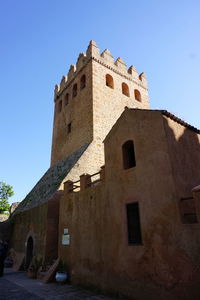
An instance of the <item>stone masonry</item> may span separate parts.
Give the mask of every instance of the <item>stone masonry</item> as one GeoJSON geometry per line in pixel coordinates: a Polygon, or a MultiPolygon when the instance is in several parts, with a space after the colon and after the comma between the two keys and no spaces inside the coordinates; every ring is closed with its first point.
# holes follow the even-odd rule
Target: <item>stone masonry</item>
{"type": "Polygon", "coordinates": [[[52,151],[51,164],[53,165],[58,161],[69,155],[84,143],[91,143],[88,148],[77,162],[74,167],[68,174],[65,180],[76,180],[83,173],[95,173],[104,163],[104,156],[103,141],[110,130],[123,111],[125,106],[132,108],[149,108],[147,82],[145,74],[138,74],[135,67],[128,68],[122,58],[119,58],[115,61],[108,48],[101,53],[95,42],[91,41],[88,47],[86,54],[81,53],[78,58],[76,65],[72,65],[67,76],[63,76],[60,85],[56,85],[55,92],[54,128],[53,132],[52,151]],[[106,75],[112,76],[114,84],[112,88],[106,85],[106,75]],[[128,85],[129,91],[129,96],[122,93],[122,83],[128,85]],[[141,102],[135,99],[134,90],[138,90],[141,95],[141,102]],[[85,87],[81,89],[81,79],[85,74],[85,87]],[[73,97],[73,89],[77,83],[77,94],[73,97]],[[68,125],[71,124],[71,132],[68,134],[68,125]]]}

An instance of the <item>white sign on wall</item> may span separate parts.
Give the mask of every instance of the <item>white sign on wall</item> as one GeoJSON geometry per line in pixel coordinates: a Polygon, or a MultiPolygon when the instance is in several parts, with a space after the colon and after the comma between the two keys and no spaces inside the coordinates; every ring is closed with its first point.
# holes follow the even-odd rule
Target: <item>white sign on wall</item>
{"type": "Polygon", "coordinates": [[[64,234],[68,234],[69,231],[68,228],[64,228],[64,234]]]}
{"type": "Polygon", "coordinates": [[[62,237],[62,245],[69,245],[70,243],[70,235],[68,235],[64,234],[62,237]]]}

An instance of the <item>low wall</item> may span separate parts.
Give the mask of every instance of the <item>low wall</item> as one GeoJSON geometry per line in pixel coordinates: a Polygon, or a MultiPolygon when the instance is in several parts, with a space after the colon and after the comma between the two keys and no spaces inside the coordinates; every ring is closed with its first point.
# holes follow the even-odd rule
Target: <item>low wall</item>
{"type": "MultiPolygon", "coordinates": [[[[100,184],[79,192],[65,193],[60,204],[59,246],[59,256],[66,264],[71,274],[72,282],[86,287],[99,289],[106,293],[121,295],[140,300],[178,300],[200,300],[200,294],[199,286],[200,280],[200,273],[198,269],[199,259],[198,255],[200,248],[199,242],[200,231],[199,224],[181,224],[176,212],[176,206],[172,200],[159,206],[160,194],[155,198],[151,210],[147,196],[127,198],[124,188],[118,184],[112,186],[112,181],[110,185],[100,184]],[[142,234],[143,242],[139,245],[129,245],[127,237],[126,203],[139,201],[140,205],[142,234]],[[64,230],[69,236],[70,245],[63,245],[64,230]],[[182,240],[182,230],[184,226],[188,230],[184,234],[184,244],[182,240]]],[[[127,176],[127,191],[133,185],[128,179],[132,177],[131,173],[127,176]]]]}
{"type": "Polygon", "coordinates": [[[5,240],[10,241],[11,236],[13,227],[13,220],[11,219],[9,219],[3,222],[0,222],[0,240],[5,240]]]}
{"type": "Polygon", "coordinates": [[[40,205],[29,210],[27,210],[13,216],[13,231],[11,241],[11,247],[17,252],[26,254],[26,243],[30,235],[33,239],[34,244],[33,247],[34,255],[41,256],[39,257],[44,257],[46,241],[46,229],[47,217],[48,203],[43,203],[45,204],[40,205]]]}

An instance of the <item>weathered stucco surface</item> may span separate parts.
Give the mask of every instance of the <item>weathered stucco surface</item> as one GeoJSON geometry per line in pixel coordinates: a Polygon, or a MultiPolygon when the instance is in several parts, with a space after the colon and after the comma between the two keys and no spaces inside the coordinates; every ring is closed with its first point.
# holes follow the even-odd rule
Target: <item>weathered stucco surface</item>
{"type": "Polygon", "coordinates": [[[199,184],[200,180],[200,173],[196,171],[200,169],[200,134],[194,134],[193,130],[189,130],[180,124],[174,121],[169,118],[164,117],[164,121],[165,129],[167,137],[173,177],[176,185],[177,195],[179,198],[189,196],[191,196],[191,191],[193,187],[199,184]]]}
{"type": "Polygon", "coordinates": [[[26,253],[26,243],[29,236],[32,236],[34,243],[34,253],[39,253],[41,258],[45,256],[44,250],[45,251],[46,238],[46,234],[47,219],[47,215],[48,205],[49,204],[45,203],[33,208],[25,211],[14,216],[14,225],[11,243],[13,245],[16,252],[26,253]]]}
{"type": "MultiPolygon", "coordinates": [[[[105,182],[76,193],[65,193],[61,201],[60,209],[59,242],[59,255],[67,263],[72,274],[72,280],[77,283],[85,285],[99,287],[104,290],[127,295],[137,299],[199,299],[200,295],[198,286],[200,278],[199,270],[200,232],[199,224],[182,224],[180,215],[179,200],[177,193],[177,182],[172,171],[173,160],[169,146],[171,139],[169,139],[164,117],[160,111],[131,110],[127,109],[111,130],[105,141],[105,182]],[[143,245],[128,245],[127,234],[126,203],[139,202],[143,245]],[[123,169],[121,145],[128,140],[134,140],[136,163],[136,167],[127,170],[123,169]],[[64,228],[68,228],[71,241],[70,245],[62,245],[61,240],[64,228]]],[[[198,170],[194,171],[195,160],[186,166],[194,181],[199,175],[198,170]]],[[[174,149],[174,156],[179,150],[179,154],[183,159],[185,151],[193,153],[193,146],[181,151],[177,148],[174,149]]],[[[199,138],[196,133],[191,131],[187,133],[192,139],[199,138]]],[[[173,121],[171,125],[176,136],[177,130],[177,123],[173,121]]],[[[200,161],[200,157],[196,158],[200,161]]]]}
{"type": "Polygon", "coordinates": [[[54,194],[52,198],[47,202],[30,209],[17,214],[12,217],[12,223],[14,223],[12,235],[11,244],[17,253],[22,253],[26,254],[27,241],[30,236],[33,238],[33,255],[40,259],[44,262],[50,262],[58,256],[58,246],[57,248],[58,240],[58,235],[59,213],[59,202],[62,195],[62,191],[61,191],[54,194]]]}

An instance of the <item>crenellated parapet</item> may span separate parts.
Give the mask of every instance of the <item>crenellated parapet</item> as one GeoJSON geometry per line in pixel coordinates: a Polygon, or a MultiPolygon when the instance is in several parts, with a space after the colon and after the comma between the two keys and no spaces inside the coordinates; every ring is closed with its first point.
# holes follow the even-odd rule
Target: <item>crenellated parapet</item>
{"type": "Polygon", "coordinates": [[[106,49],[101,53],[95,41],[90,41],[86,53],[80,53],[77,60],[76,64],[70,66],[69,70],[67,75],[62,77],[60,84],[55,86],[55,101],[62,93],[71,83],[76,77],[81,70],[92,60],[93,60],[107,68],[118,74],[122,76],[128,80],[133,81],[142,88],[147,89],[147,82],[145,73],[139,74],[134,66],[127,67],[126,63],[124,62],[123,58],[119,57],[114,61],[114,58],[108,49],[106,49]]]}

